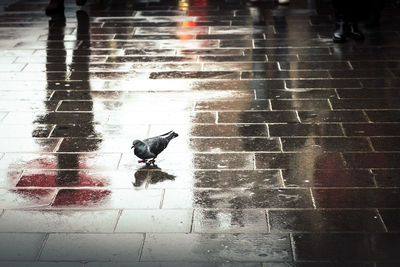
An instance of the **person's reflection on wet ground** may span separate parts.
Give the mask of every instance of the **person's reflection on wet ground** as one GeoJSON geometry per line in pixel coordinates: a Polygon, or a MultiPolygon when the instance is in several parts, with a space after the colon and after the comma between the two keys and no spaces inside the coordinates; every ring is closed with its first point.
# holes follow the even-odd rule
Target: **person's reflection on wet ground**
{"type": "Polygon", "coordinates": [[[136,171],[134,175],[135,179],[133,183],[134,188],[135,187],[140,187],[143,185],[147,188],[149,184],[154,184],[165,181],[170,180],[175,180],[176,176],[166,173],[168,172],[164,172],[156,165],[145,165],[136,171]]]}
{"type": "MultiPolygon", "coordinates": [[[[85,11],[80,10],[76,12],[77,20],[77,35],[76,46],[72,54],[72,61],[70,65],[67,64],[67,52],[64,43],[54,40],[64,40],[66,20],[64,13],[57,13],[52,15],[49,24],[49,30],[46,51],[46,62],[47,90],[50,95],[56,83],[66,84],[72,81],[79,80],[81,90],[91,91],[89,69],[90,49],[85,46],[85,56],[80,56],[82,44],[90,45],[89,22],[89,17],[85,11]],[[57,81],[54,80],[54,75],[57,75],[57,81]],[[59,74],[60,69],[62,74],[59,74]]],[[[99,139],[87,138],[88,137],[98,137],[99,135],[95,132],[93,118],[93,103],[89,92],[85,100],[85,111],[90,111],[85,114],[86,118],[84,127],[79,127],[79,122],[74,122],[79,116],[75,113],[60,113],[56,112],[48,113],[39,118],[38,121],[45,124],[54,124],[54,118],[57,124],[55,129],[58,129],[61,136],[67,138],[72,138],[76,137],[85,138],[85,144],[74,146],[69,151],[74,153],[57,153],[57,167],[56,184],[62,186],[75,186],[79,185],[79,173],[78,169],[82,168],[80,160],[80,156],[79,152],[90,152],[95,151],[98,147],[99,139]],[[61,170],[72,170],[67,172],[61,170]]],[[[52,110],[51,102],[46,100],[47,110],[52,110]]],[[[63,142],[68,141],[68,139],[64,139],[63,142]]]]}

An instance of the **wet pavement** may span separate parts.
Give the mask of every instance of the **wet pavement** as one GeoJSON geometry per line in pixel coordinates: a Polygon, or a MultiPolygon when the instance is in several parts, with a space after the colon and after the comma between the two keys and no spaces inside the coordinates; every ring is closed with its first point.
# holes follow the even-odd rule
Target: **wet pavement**
{"type": "Polygon", "coordinates": [[[400,9],[390,0],[384,9],[380,28],[362,28],[366,35],[365,42],[332,43],[333,21],[329,0],[293,0],[289,6],[280,6],[272,1],[221,0],[137,1],[90,0],[81,8],[66,0],[64,14],[45,15],[46,0],[7,0],[0,4],[0,266],[341,266],[399,266],[400,260],[400,9]],[[156,166],[141,165],[130,149],[133,140],[162,134],[171,130],[180,134],[156,160],[156,166]]]}

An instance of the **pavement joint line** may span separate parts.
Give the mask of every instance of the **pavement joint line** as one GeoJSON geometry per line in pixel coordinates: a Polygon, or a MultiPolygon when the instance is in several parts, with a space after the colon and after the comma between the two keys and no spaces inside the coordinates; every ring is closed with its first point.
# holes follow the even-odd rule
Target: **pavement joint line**
{"type": "Polygon", "coordinates": [[[36,256],[35,257],[35,261],[39,261],[42,255],[43,251],[45,247],[50,234],[48,233],[46,233],[43,239],[42,243],[36,256]]]}
{"type": "Polygon", "coordinates": [[[290,241],[290,245],[292,258],[294,262],[297,261],[296,256],[296,246],[293,235],[294,234],[290,233],[288,235],[290,241]]]}
{"type": "Polygon", "coordinates": [[[378,183],[376,179],[376,175],[373,170],[374,169],[370,169],[368,170],[372,175],[372,179],[374,184],[376,188],[379,188],[378,183]]]}
{"type": "Polygon", "coordinates": [[[163,189],[162,190],[161,197],[159,207],[159,209],[163,209],[164,202],[166,190],[165,188],[163,189]]]}
{"type": "Polygon", "coordinates": [[[142,260],[143,252],[145,244],[147,237],[147,233],[143,233],[143,237],[138,253],[138,261],[141,262],[142,260]]]}
{"type": "Polygon", "coordinates": [[[313,207],[315,208],[313,209],[317,209],[316,201],[313,194],[313,189],[311,188],[309,188],[310,195],[313,207]]]}
{"type": "Polygon", "coordinates": [[[122,159],[124,154],[123,153],[119,153],[119,158],[115,169],[113,170],[120,170],[122,159]]]}
{"type": "Polygon", "coordinates": [[[346,131],[344,127],[343,123],[339,123],[340,127],[344,137],[348,137],[348,134],[347,136],[346,131]]]}
{"type": "Polygon", "coordinates": [[[115,225],[114,224],[113,231],[111,232],[116,233],[116,230],[118,225],[123,212],[123,209],[120,209],[118,212],[118,213],[115,225]]]}
{"type": "Polygon", "coordinates": [[[335,110],[332,105],[331,101],[328,97],[327,101],[330,108],[330,110],[335,110]]]}
{"type": "Polygon", "coordinates": [[[268,209],[267,209],[265,210],[264,210],[266,218],[267,230],[268,233],[271,233],[271,231],[270,218],[268,209]]]}
{"type": "Polygon", "coordinates": [[[191,216],[191,220],[189,221],[191,221],[189,233],[194,233],[194,218],[196,209],[194,208],[193,208],[191,216]]]}
{"type": "Polygon", "coordinates": [[[278,141],[279,147],[281,149],[279,149],[282,153],[284,150],[282,140],[282,138],[280,137],[278,137],[278,141]]]}
{"type": "Polygon", "coordinates": [[[376,150],[372,142],[370,137],[367,137],[366,139],[370,148],[372,152],[376,152],[376,150]]]}
{"type": "Polygon", "coordinates": [[[57,152],[60,148],[61,145],[64,140],[64,138],[60,138],[53,150],[53,152],[57,152]]]}
{"type": "Polygon", "coordinates": [[[298,121],[298,123],[302,123],[302,121],[299,114],[298,110],[296,110],[295,114],[296,112],[296,117],[298,121]]]}
{"type": "Polygon", "coordinates": [[[284,179],[283,170],[281,169],[279,169],[279,173],[281,186],[283,188],[287,188],[287,185],[286,187],[284,179]]]}
{"type": "Polygon", "coordinates": [[[383,218],[379,209],[377,207],[376,212],[378,217],[385,231],[385,232],[389,232],[384,220],[383,219],[383,218]]]}

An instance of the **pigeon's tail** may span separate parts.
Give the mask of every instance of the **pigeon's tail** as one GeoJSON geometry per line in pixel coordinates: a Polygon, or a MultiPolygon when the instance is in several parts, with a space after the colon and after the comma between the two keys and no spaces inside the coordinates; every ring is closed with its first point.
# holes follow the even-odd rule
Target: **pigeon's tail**
{"type": "Polygon", "coordinates": [[[178,137],[178,134],[176,132],[172,131],[168,132],[168,133],[161,135],[168,139],[168,141],[172,140],[174,138],[178,137]]]}

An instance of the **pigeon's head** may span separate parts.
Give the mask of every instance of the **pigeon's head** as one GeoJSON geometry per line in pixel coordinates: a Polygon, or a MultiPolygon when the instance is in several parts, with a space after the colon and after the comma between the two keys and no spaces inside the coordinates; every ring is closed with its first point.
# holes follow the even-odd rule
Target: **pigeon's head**
{"type": "Polygon", "coordinates": [[[131,149],[135,147],[135,146],[139,146],[139,145],[143,144],[143,142],[139,140],[134,140],[132,144],[132,145],[131,149]]]}

